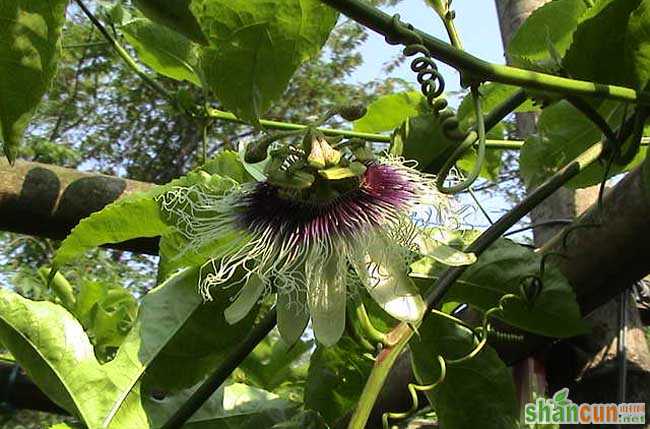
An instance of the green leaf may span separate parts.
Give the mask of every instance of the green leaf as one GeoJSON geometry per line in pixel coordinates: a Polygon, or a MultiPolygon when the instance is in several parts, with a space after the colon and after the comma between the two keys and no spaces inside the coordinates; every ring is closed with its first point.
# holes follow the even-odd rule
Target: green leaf
{"type": "MultiPolygon", "coordinates": [[[[445,296],[445,300],[469,303],[484,312],[498,305],[500,298],[506,294],[521,296],[520,284],[527,276],[539,275],[541,256],[531,250],[504,239],[498,241],[482,254],[476,263],[470,266],[445,296]]],[[[573,289],[558,269],[547,262],[545,269],[542,289],[531,307],[522,299],[508,299],[504,301],[504,311],[496,313],[495,316],[516,327],[545,336],[564,338],[588,332],[588,327],[582,319],[573,289]]],[[[425,266],[414,267],[414,276],[437,278],[441,273],[440,267],[433,265],[425,266]]]]}
{"type": "Polygon", "coordinates": [[[408,119],[430,111],[426,104],[426,100],[420,92],[413,91],[381,96],[368,105],[366,114],[360,119],[354,122],[353,130],[361,132],[376,133],[392,130],[398,127],[408,119]]]}
{"type": "Polygon", "coordinates": [[[196,19],[190,10],[190,4],[192,0],[134,0],[135,5],[150,19],[160,24],[164,25],[198,43],[207,44],[207,40],[196,19]]]}
{"type": "Polygon", "coordinates": [[[632,13],[630,17],[626,42],[626,52],[631,63],[632,72],[634,81],[640,89],[645,89],[650,79],[650,34],[648,30],[650,27],[650,0],[642,0],[638,7],[632,13]]]}
{"type": "MultiPolygon", "coordinates": [[[[491,347],[487,346],[476,357],[460,363],[447,365],[444,382],[426,394],[435,409],[441,427],[448,429],[482,428],[487,429],[514,429],[519,427],[517,423],[518,411],[516,394],[512,376],[509,370],[491,347]]],[[[468,354],[475,346],[473,334],[468,330],[440,317],[431,316],[427,318],[418,330],[419,334],[410,343],[414,373],[420,384],[431,384],[440,378],[440,366],[437,356],[441,355],[447,359],[458,359],[468,354]]]]}
{"type": "MultiPolygon", "coordinates": [[[[252,178],[245,170],[236,153],[231,151],[225,151],[220,153],[203,167],[193,171],[182,177],[162,186],[158,186],[147,192],[137,193],[122,198],[108,205],[101,210],[82,220],[71,232],[62,243],[52,263],[57,267],[73,262],[88,250],[109,243],[117,243],[140,237],[153,237],[174,234],[170,226],[171,221],[162,216],[156,197],[177,186],[187,186],[210,183],[214,189],[220,187],[226,188],[235,182],[219,175],[229,176],[236,180],[248,181],[252,178]]],[[[171,270],[190,265],[179,264],[169,269],[171,270]]],[[[169,248],[169,243],[161,243],[161,255],[165,246],[169,248]]]]}
{"type": "MultiPolygon", "coordinates": [[[[481,106],[485,115],[514,95],[520,89],[514,86],[497,83],[487,83],[480,86],[480,92],[481,106]]],[[[472,96],[469,92],[463,99],[458,107],[457,116],[462,129],[467,130],[476,123],[476,116],[472,96]]],[[[535,106],[532,100],[529,99],[516,109],[515,112],[527,112],[540,111],[539,107],[535,106]]],[[[503,126],[501,125],[498,138],[502,138],[503,134],[503,126]]]]}
{"type": "Polygon", "coordinates": [[[185,80],[201,87],[201,81],[195,70],[194,66],[198,60],[196,53],[190,41],[182,35],[171,30],[166,27],[156,24],[146,19],[133,19],[120,28],[126,39],[135,49],[141,61],[159,74],[181,81],[185,80]]]}
{"type": "MultiPolygon", "coordinates": [[[[627,45],[628,30],[632,12],[647,0],[597,0],[594,6],[583,15],[573,36],[573,42],[567,51],[563,61],[563,67],[570,76],[577,79],[589,80],[606,84],[630,85],[634,87],[645,87],[645,82],[637,81],[647,72],[635,73],[633,66],[642,65],[643,61],[639,64],[629,57],[633,54],[627,45]]],[[[641,40],[646,36],[636,33],[641,36],[641,40]]]]}
{"type": "Polygon", "coordinates": [[[142,301],[136,322],[113,360],[104,366],[121,391],[112,408],[113,412],[128,413],[129,407],[121,405],[154,391],[175,392],[193,385],[203,378],[207,370],[220,364],[234,345],[241,341],[242,333],[251,330],[257,311],[253,310],[239,323],[229,326],[224,317],[224,311],[240,288],[233,283],[214,293],[215,301],[204,303],[197,289],[199,280],[198,269],[188,268],[172,276],[164,283],[147,294],[142,301]],[[180,373],[177,368],[185,368],[180,373]]]}
{"type": "Polygon", "coordinates": [[[203,49],[200,58],[201,66],[207,83],[224,107],[244,120],[255,123],[284,92],[291,78],[301,63],[316,55],[324,44],[337,19],[336,11],[316,0],[270,0],[266,1],[236,0],[192,0],[191,8],[212,44],[203,49]]]}
{"type": "Polygon", "coordinates": [[[5,289],[0,289],[0,340],[27,372],[29,376],[48,397],[68,411],[88,423],[101,421],[101,412],[110,405],[111,395],[115,389],[94,356],[92,346],[81,326],[65,309],[53,303],[31,301],[5,289]]]}
{"type": "Polygon", "coordinates": [[[0,90],[0,128],[4,152],[9,162],[13,164],[25,129],[41,99],[48,90],[56,71],[60,53],[61,30],[65,19],[66,0],[5,0],[0,5],[0,20],[3,24],[0,28],[0,90]]]}
{"type": "Polygon", "coordinates": [[[362,354],[366,352],[348,336],[344,336],[334,346],[326,347],[319,345],[311,358],[305,393],[305,407],[318,411],[325,419],[328,424],[332,425],[339,419],[356,406],[373,364],[371,360],[362,354]]]}
{"type": "Polygon", "coordinates": [[[154,199],[154,195],[158,189],[150,192],[130,195],[110,204],[100,211],[92,214],[81,221],[71,232],[62,243],[55,256],[53,264],[57,268],[73,262],[87,251],[95,247],[110,243],[119,243],[131,239],[141,237],[154,237],[162,235],[169,230],[169,226],[164,222],[159,212],[158,205],[154,199]]]}
{"type": "MultiPolygon", "coordinates": [[[[537,186],[592,145],[601,139],[601,130],[567,102],[563,101],[544,109],[538,123],[538,134],[532,136],[527,139],[521,151],[520,160],[520,167],[522,176],[528,188],[533,188],[537,186]]],[[[599,163],[593,163],[566,185],[573,188],[582,188],[600,183],[604,179],[605,166],[599,163]]],[[[623,109],[620,105],[612,102],[605,102],[597,109],[611,125],[619,126],[623,109]]],[[[645,153],[644,146],[634,160],[626,166],[622,167],[614,165],[610,168],[609,177],[624,171],[628,171],[641,162],[645,153]]]]}
{"type": "Polygon", "coordinates": [[[558,69],[560,65],[554,57],[553,50],[561,58],[570,46],[573,39],[573,34],[577,27],[581,16],[586,12],[587,8],[584,0],[556,0],[547,3],[535,10],[519,28],[508,45],[508,57],[514,65],[525,68],[531,68],[543,71],[553,71],[558,69]],[[548,46],[552,46],[552,52],[548,46]]]}
{"type": "Polygon", "coordinates": [[[458,143],[447,138],[442,131],[439,121],[434,116],[432,112],[424,115],[409,118],[394,132],[390,149],[390,153],[397,156],[402,156],[407,159],[418,161],[418,169],[433,173],[437,173],[444,163],[453,152],[458,143]]]}
{"type": "Polygon", "coordinates": [[[289,420],[274,425],[271,429],[329,429],[329,427],[319,413],[312,410],[304,410],[294,416],[289,420]]]}

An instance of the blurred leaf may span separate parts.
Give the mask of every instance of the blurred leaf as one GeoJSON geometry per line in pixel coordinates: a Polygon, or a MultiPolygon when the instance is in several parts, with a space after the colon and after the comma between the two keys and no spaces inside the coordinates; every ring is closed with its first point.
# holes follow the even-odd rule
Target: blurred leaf
{"type": "MultiPolygon", "coordinates": [[[[484,312],[497,306],[502,296],[506,294],[513,294],[520,297],[520,282],[528,276],[539,275],[541,256],[531,250],[503,238],[491,246],[480,256],[477,262],[469,267],[445,296],[445,300],[471,304],[484,312]]],[[[551,337],[565,338],[588,332],[588,327],[582,319],[573,288],[555,266],[546,263],[541,292],[531,307],[522,299],[507,299],[504,303],[504,312],[497,312],[495,316],[512,325],[531,332],[551,337]]],[[[437,279],[442,271],[440,265],[418,262],[413,268],[412,277],[437,279]]]]}
{"type": "Polygon", "coordinates": [[[40,101],[47,91],[56,72],[60,51],[61,30],[65,20],[66,0],[8,0],[2,2],[0,9],[0,21],[4,22],[0,29],[0,108],[0,128],[4,152],[8,160],[13,163],[17,155],[24,131],[40,101]]]}
{"type": "MultiPolygon", "coordinates": [[[[461,429],[478,427],[486,429],[515,429],[519,427],[517,423],[518,413],[517,399],[512,376],[509,370],[490,346],[486,346],[477,356],[464,362],[447,365],[444,382],[427,393],[427,397],[436,411],[440,426],[446,429],[461,429]]],[[[414,373],[420,384],[431,384],[440,378],[440,365],[436,356],[440,355],[447,359],[458,359],[468,354],[475,346],[474,336],[470,331],[450,321],[433,315],[427,318],[418,330],[419,334],[410,343],[414,373]]]]}
{"type": "Polygon", "coordinates": [[[398,127],[405,121],[412,117],[418,116],[430,110],[426,104],[426,100],[420,92],[413,91],[381,96],[368,105],[366,114],[360,119],[354,122],[354,130],[360,132],[377,133],[392,130],[398,127]]]}
{"type": "Polygon", "coordinates": [[[194,41],[202,44],[206,44],[207,40],[196,19],[190,10],[190,6],[191,0],[134,0],[135,5],[150,19],[174,30],[194,41]]]}
{"type": "Polygon", "coordinates": [[[588,80],[606,84],[630,85],[634,87],[645,87],[645,81],[638,81],[639,78],[647,78],[645,71],[635,72],[634,67],[638,65],[643,67],[644,61],[636,62],[634,58],[637,54],[645,55],[645,48],[639,48],[648,42],[647,36],[642,33],[636,32],[636,36],[642,36],[632,44],[633,49],[641,49],[631,51],[627,45],[631,13],[642,4],[648,4],[648,0],[597,0],[594,6],[581,16],[578,26],[573,35],[573,41],[563,60],[563,67],[570,76],[576,79],[588,80]]]}
{"type": "Polygon", "coordinates": [[[560,65],[550,50],[549,45],[561,58],[570,46],[573,39],[573,34],[577,27],[581,16],[586,12],[587,8],[584,0],[555,0],[542,5],[530,15],[513,36],[508,46],[508,56],[514,65],[525,68],[530,68],[543,71],[557,71],[560,65]]]}
{"type": "MultiPolygon", "coordinates": [[[[520,160],[521,174],[528,188],[533,188],[537,186],[588,148],[600,140],[601,132],[599,128],[567,102],[562,101],[544,109],[538,123],[538,133],[528,138],[521,151],[520,160]]],[[[593,163],[569,182],[567,186],[574,188],[582,188],[600,183],[604,179],[605,166],[600,163],[593,163]]],[[[620,125],[623,109],[621,105],[613,102],[605,102],[597,109],[610,124],[620,125]]],[[[609,177],[632,168],[642,161],[645,151],[644,146],[635,159],[629,165],[622,167],[614,165],[610,168],[609,177]]]]}
{"type": "Polygon", "coordinates": [[[126,39],[135,49],[143,63],[159,74],[181,81],[185,80],[201,87],[201,80],[196,74],[194,67],[198,60],[195,52],[190,41],[180,34],[145,19],[133,19],[120,28],[126,39]]]}
{"type": "Polygon", "coordinates": [[[344,415],[355,407],[374,363],[369,358],[362,355],[367,352],[348,336],[343,336],[334,346],[326,347],[319,345],[311,358],[305,394],[305,407],[318,411],[324,418],[328,424],[332,425],[344,415]]]}
{"type": "Polygon", "coordinates": [[[301,64],[318,53],[324,44],[337,20],[337,11],[316,0],[271,0],[262,2],[246,0],[193,0],[191,8],[211,43],[210,47],[203,48],[200,57],[201,66],[207,83],[224,107],[245,121],[255,123],[285,91],[292,76],[301,64]]]}

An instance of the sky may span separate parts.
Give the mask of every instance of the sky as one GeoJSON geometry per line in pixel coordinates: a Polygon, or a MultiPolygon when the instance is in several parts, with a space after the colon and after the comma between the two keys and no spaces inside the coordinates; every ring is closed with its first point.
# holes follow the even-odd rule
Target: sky
{"type": "MultiPolygon", "coordinates": [[[[456,13],[455,23],[465,49],[472,54],[490,62],[504,63],[503,49],[494,0],[455,0],[452,5],[456,13]]],[[[351,78],[356,82],[365,82],[374,80],[382,77],[382,68],[383,64],[395,58],[401,51],[400,47],[386,44],[383,38],[376,33],[372,33],[362,50],[364,57],[364,63],[351,78]]],[[[433,10],[427,6],[423,0],[404,0],[395,7],[383,8],[389,14],[399,13],[403,21],[413,24],[417,28],[443,40],[447,42],[447,36],[443,24],[433,10]]],[[[446,82],[448,91],[456,91],[460,89],[458,75],[452,68],[443,64],[438,66],[442,72],[446,82]]],[[[406,63],[391,75],[415,83],[415,76],[406,63]]]]}

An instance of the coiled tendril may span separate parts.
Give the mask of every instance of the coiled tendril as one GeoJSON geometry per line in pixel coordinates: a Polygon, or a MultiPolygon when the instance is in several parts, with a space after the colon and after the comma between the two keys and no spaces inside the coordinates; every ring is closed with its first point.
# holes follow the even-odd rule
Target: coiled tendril
{"type": "Polygon", "coordinates": [[[392,17],[393,33],[385,38],[388,44],[405,44],[403,54],[408,57],[419,55],[411,61],[410,69],[417,74],[417,80],[426,99],[441,127],[442,131],[446,138],[459,144],[456,149],[438,173],[436,184],[438,191],[449,194],[454,194],[467,190],[479,176],[485,159],[486,133],[478,86],[472,86],[471,92],[476,114],[476,131],[464,132],[459,128],[459,121],[455,113],[448,106],[448,101],[442,96],[445,86],[445,82],[436,64],[430,51],[424,46],[421,38],[414,30],[412,25],[402,22],[398,13],[392,17]],[[445,182],[455,164],[478,140],[477,160],[473,168],[465,179],[459,183],[446,187],[445,182]]]}

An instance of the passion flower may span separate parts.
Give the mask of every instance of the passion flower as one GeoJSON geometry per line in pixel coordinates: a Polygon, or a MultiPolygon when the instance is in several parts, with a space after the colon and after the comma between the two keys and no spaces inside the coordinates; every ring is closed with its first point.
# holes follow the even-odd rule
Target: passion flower
{"type": "Polygon", "coordinates": [[[335,344],[344,332],[347,295],[363,286],[385,311],[399,320],[413,322],[421,318],[427,307],[407,273],[421,232],[413,223],[413,214],[421,204],[434,209],[443,217],[448,210],[450,200],[436,191],[434,177],[417,171],[401,159],[386,157],[364,162],[352,175],[330,173],[312,176],[306,187],[281,186],[271,181],[233,185],[230,189],[215,191],[205,186],[178,187],[160,197],[162,209],[176,219],[176,228],[188,241],[188,248],[199,249],[228,235],[235,238],[221,248],[203,268],[200,290],[205,300],[211,300],[214,288],[243,284],[237,298],[224,312],[229,324],[243,319],[265,292],[277,294],[278,328],[283,339],[290,345],[302,334],[311,316],[313,330],[318,341],[326,345],[335,344]]]}

